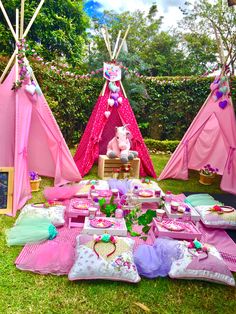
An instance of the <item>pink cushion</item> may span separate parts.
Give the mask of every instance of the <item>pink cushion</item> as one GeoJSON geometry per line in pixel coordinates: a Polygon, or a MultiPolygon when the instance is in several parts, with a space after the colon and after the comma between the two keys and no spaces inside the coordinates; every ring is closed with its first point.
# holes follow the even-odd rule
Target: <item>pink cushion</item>
{"type": "Polygon", "coordinates": [[[18,262],[16,265],[17,268],[22,270],[36,272],[34,273],[47,274],[64,275],[68,274],[74,262],[74,248],[72,244],[68,242],[58,242],[49,240],[41,245],[37,245],[35,249],[31,246],[32,247],[28,246],[28,252],[27,257],[24,258],[24,261],[18,262]]]}
{"type": "Polygon", "coordinates": [[[214,246],[207,245],[208,249],[208,255],[205,253],[198,253],[187,248],[187,244],[184,242],[180,242],[180,246],[182,250],[182,257],[178,260],[174,261],[171,267],[169,274],[170,278],[187,279],[195,279],[215,282],[232,286],[235,286],[235,281],[233,276],[228,267],[217,250],[214,246]]]}

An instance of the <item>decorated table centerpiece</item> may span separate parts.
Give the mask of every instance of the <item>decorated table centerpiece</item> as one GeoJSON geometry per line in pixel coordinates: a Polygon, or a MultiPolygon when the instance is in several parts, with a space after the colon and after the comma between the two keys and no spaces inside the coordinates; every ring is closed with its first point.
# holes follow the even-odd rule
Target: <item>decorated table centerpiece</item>
{"type": "Polygon", "coordinates": [[[217,168],[213,168],[210,164],[206,164],[202,169],[200,169],[199,175],[200,173],[200,178],[199,182],[204,185],[210,185],[212,184],[214,179],[216,175],[219,170],[217,168]]]}
{"type": "Polygon", "coordinates": [[[31,190],[32,192],[37,191],[39,191],[41,179],[37,172],[33,171],[30,171],[29,174],[30,180],[31,190]]]}

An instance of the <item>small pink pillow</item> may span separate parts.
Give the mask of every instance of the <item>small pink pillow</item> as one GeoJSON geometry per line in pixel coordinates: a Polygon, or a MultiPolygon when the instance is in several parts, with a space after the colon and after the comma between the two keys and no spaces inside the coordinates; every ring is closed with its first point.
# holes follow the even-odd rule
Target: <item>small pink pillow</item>
{"type": "Polygon", "coordinates": [[[104,258],[100,255],[98,256],[91,245],[94,241],[92,236],[85,235],[81,235],[77,237],[76,255],[76,259],[74,264],[70,271],[68,276],[69,280],[81,280],[100,279],[104,279],[118,281],[123,281],[135,283],[139,282],[140,278],[133,260],[133,250],[134,242],[132,239],[124,237],[117,237],[117,246],[119,241],[122,248],[122,242],[125,249],[121,249],[117,250],[113,253],[109,259],[104,258]]]}
{"type": "Polygon", "coordinates": [[[233,276],[228,267],[225,263],[220,254],[215,247],[207,244],[208,250],[208,255],[205,253],[199,254],[196,252],[190,252],[187,246],[188,244],[185,242],[180,243],[180,247],[182,250],[182,256],[180,259],[173,262],[169,275],[171,278],[180,279],[195,279],[209,281],[228,285],[235,286],[235,281],[233,276]]]}
{"type": "Polygon", "coordinates": [[[49,240],[43,243],[35,245],[31,245],[29,244],[25,246],[20,254],[21,256],[17,258],[16,263],[16,267],[21,270],[34,272],[41,274],[67,275],[69,272],[74,262],[75,249],[72,243],[68,241],[58,241],[54,240],[49,240]]]}

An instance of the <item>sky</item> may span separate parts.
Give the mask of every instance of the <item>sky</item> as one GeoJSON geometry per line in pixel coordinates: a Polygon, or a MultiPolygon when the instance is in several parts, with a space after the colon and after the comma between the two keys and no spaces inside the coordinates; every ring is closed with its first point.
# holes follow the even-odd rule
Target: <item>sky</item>
{"type": "Polygon", "coordinates": [[[125,11],[129,11],[131,12],[139,9],[139,10],[147,12],[150,8],[153,3],[156,2],[158,9],[158,16],[164,16],[162,28],[165,30],[170,29],[168,28],[177,26],[177,22],[182,18],[182,14],[179,7],[184,5],[185,0],[125,0],[88,0],[85,7],[86,12],[91,16],[95,16],[99,17],[99,16],[103,10],[113,10],[119,13],[125,11]]]}

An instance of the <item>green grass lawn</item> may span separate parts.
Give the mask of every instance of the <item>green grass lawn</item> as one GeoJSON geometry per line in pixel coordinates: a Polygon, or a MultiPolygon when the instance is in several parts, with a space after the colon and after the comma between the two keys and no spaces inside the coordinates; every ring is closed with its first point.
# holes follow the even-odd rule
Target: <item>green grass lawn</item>
{"type": "MultiPolygon", "coordinates": [[[[235,313],[236,309],[236,289],[216,284],[198,281],[172,280],[168,278],[158,278],[154,280],[142,279],[140,283],[136,284],[102,281],[93,281],[69,282],[66,276],[59,277],[50,275],[44,276],[17,270],[14,265],[14,261],[20,252],[22,247],[15,247],[7,248],[5,241],[4,230],[12,226],[14,222],[13,218],[0,215],[0,314],[8,313],[13,314],[24,313],[80,313],[85,314],[94,313],[98,314],[115,313],[144,313],[146,312],[134,303],[142,303],[150,309],[149,313],[210,313],[235,313]]],[[[219,188],[219,179],[210,187],[202,186],[198,181],[198,173],[191,171],[189,181],[167,180],[159,183],[163,191],[170,190],[176,194],[185,191],[192,191],[210,193],[222,193],[219,188]]],[[[152,157],[158,176],[170,156],[164,155],[156,155],[152,157]]],[[[32,202],[43,201],[42,192],[36,192],[33,197],[32,202]]],[[[95,166],[87,178],[95,177],[97,172],[97,167],[95,166]]],[[[42,179],[43,186],[52,185],[52,180],[48,179],[42,179]]]]}

